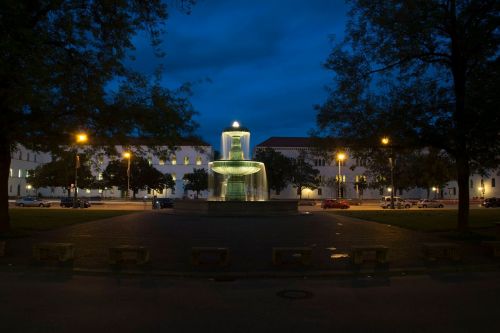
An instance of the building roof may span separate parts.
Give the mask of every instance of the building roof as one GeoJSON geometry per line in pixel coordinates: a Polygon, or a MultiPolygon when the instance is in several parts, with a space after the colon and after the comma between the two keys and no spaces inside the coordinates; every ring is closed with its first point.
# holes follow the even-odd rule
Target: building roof
{"type": "Polygon", "coordinates": [[[268,148],[275,147],[312,147],[313,143],[312,139],[308,137],[270,137],[270,138],[258,144],[256,147],[263,147],[261,148],[270,147],[268,148]]]}

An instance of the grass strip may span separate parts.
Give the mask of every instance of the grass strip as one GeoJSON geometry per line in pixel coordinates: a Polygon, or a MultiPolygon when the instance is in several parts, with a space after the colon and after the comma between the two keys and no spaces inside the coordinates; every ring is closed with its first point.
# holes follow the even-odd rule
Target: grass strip
{"type": "Polygon", "coordinates": [[[9,212],[11,219],[11,226],[13,230],[36,230],[38,231],[49,230],[75,224],[114,217],[137,212],[132,210],[98,210],[76,209],[54,209],[32,208],[26,208],[24,209],[11,209],[9,212]]]}
{"type": "MultiPolygon", "coordinates": [[[[457,210],[399,210],[361,211],[353,211],[341,210],[330,213],[351,217],[407,228],[408,229],[428,232],[435,231],[446,231],[455,230],[457,226],[457,210]]],[[[469,221],[470,228],[474,229],[479,228],[485,228],[494,227],[496,222],[500,222],[500,209],[475,209],[470,210],[469,221]]]]}

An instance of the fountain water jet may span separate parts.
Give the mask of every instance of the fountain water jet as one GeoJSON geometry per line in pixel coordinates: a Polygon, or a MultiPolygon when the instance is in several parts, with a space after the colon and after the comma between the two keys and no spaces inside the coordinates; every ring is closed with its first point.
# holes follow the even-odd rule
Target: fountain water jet
{"type": "Polygon", "coordinates": [[[267,200],[267,181],[265,167],[263,163],[255,161],[249,159],[249,149],[250,133],[248,129],[240,127],[239,123],[235,121],[231,127],[225,129],[222,133],[221,139],[222,159],[215,161],[209,163],[209,201],[262,201],[267,200]]]}

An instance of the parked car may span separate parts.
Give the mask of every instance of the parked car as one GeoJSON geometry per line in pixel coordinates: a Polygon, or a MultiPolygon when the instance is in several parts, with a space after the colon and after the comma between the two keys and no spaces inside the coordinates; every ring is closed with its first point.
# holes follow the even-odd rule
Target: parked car
{"type": "Polygon", "coordinates": [[[24,197],[15,201],[15,205],[21,207],[50,207],[51,205],[50,201],[43,200],[33,197],[24,197]]]}
{"type": "Polygon", "coordinates": [[[500,198],[499,198],[491,197],[493,198],[488,198],[484,199],[480,206],[482,206],[486,208],[495,207],[500,207],[500,198]]]}
{"type": "Polygon", "coordinates": [[[343,200],[340,200],[328,199],[323,201],[321,207],[324,209],[330,208],[345,209],[350,208],[349,203],[343,200]]]}
{"type": "MultiPolygon", "coordinates": [[[[72,197],[63,197],[65,198],[61,198],[60,206],[63,207],[69,208],[74,206],[74,198],[72,197]]],[[[92,205],[90,203],[87,199],[83,198],[78,198],[77,201],[77,207],[84,208],[88,208],[92,205]]]]}
{"type": "Polygon", "coordinates": [[[417,205],[418,208],[443,208],[444,206],[442,203],[437,201],[438,200],[427,199],[423,199],[419,201],[417,205]]]}
{"type": "MultiPolygon", "coordinates": [[[[405,200],[399,197],[395,196],[393,197],[394,201],[394,207],[397,208],[409,208],[412,206],[411,202],[405,200]]],[[[383,198],[382,196],[380,203],[380,207],[384,209],[392,207],[391,206],[391,197],[389,196],[384,196],[383,198]]]]}
{"type": "Polygon", "coordinates": [[[157,198],[156,200],[156,204],[158,208],[173,208],[174,200],[170,198],[157,198]]]}

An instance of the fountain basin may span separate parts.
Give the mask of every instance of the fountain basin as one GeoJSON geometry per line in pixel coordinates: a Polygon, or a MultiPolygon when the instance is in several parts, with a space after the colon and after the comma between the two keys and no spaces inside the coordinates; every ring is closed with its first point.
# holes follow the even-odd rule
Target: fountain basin
{"type": "Polygon", "coordinates": [[[226,175],[243,176],[253,174],[263,169],[264,165],[262,162],[251,161],[247,160],[217,160],[209,163],[209,168],[215,172],[221,174],[226,175]]]}

